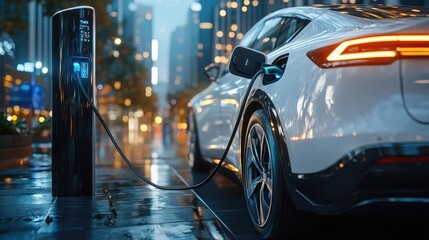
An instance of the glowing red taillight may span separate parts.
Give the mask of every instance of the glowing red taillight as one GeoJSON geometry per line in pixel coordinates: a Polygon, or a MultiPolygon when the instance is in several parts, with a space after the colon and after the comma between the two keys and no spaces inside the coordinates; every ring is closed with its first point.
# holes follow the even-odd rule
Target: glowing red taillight
{"type": "Polygon", "coordinates": [[[388,64],[399,58],[418,57],[429,57],[429,35],[387,35],[385,36],[376,36],[347,40],[339,44],[329,46],[310,51],[306,54],[310,59],[321,68],[328,68],[346,66],[367,65],[388,64]]]}
{"type": "Polygon", "coordinates": [[[374,161],[374,164],[389,164],[408,163],[429,163],[429,155],[424,155],[422,156],[390,156],[381,158],[374,161]]]}

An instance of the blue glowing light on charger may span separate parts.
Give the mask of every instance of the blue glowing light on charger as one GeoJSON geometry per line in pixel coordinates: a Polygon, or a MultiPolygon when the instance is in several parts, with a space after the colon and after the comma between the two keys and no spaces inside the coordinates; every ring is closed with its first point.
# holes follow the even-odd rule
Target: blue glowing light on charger
{"type": "Polygon", "coordinates": [[[72,66],[74,74],[75,73],[79,73],[80,78],[83,80],[85,80],[89,79],[90,70],[89,59],[90,58],[82,57],[73,57],[72,66]]]}
{"type": "Polygon", "coordinates": [[[77,62],[73,62],[73,71],[76,72],[80,72],[80,64],[77,62]]]}

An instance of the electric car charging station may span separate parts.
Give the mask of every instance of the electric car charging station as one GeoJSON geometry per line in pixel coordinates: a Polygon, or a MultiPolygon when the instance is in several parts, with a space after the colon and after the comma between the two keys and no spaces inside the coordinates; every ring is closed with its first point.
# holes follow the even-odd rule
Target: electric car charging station
{"type": "Polygon", "coordinates": [[[95,10],[91,7],[83,6],[62,10],[53,15],[52,20],[52,96],[52,190],[53,196],[94,196],[94,115],[90,106],[79,88],[79,83],[74,80],[76,71],[80,76],[80,81],[92,102],[94,98],[95,74],[94,68],[95,50],[95,10]]]}

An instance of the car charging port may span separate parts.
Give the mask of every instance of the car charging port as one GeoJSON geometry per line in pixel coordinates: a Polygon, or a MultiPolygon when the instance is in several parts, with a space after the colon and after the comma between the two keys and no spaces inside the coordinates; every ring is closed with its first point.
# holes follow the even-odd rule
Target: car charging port
{"type": "Polygon", "coordinates": [[[263,67],[264,71],[264,75],[262,83],[265,85],[271,84],[276,82],[281,79],[284,73],[286,66],[289,54],[287,54],[277,58],[271,65],[266,65],[263,67]]]}

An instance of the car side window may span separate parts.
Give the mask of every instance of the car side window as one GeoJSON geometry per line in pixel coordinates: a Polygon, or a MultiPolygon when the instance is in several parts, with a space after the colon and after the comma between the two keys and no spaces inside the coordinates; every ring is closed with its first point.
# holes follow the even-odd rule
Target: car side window
{"type": "Polygon", "coordinates": [[[264,23],[264,24],[260,31],[253,42],[250,47],[254,49],[265,53],[269,53],[270,52],[275,48],[277,40],[282,28],[285,19],[280,17],[269,19],[264,23]]]}
{"type": "Polygon", "coordinates": [[[244,36],[240,42],[239,46],[249,47],[252,43],[255,36],[259,31],[261,27],[261,24],[257,24],[251,28],[244,36]]]}
{"type": "MultiPolygon", "coordinates": [[[[244,36],[241,40],[239,44],[241,46],[248,47],[252,44],[256,34],[260,31],[261,27],[261,25],[262,24],[258,23],[257,24],[250,28],[249,30],[244,36]]],[[[228,64],[223,63],[219,63],[220,71],[219,77],[218,78],[222,77],[224,75],[229,72],[228,68],[228,64]]],[[[227,56],[228,58],[229,60],[229,56],[227,56]]]]}
{"type": "Polygon", "coordinates": [[[282,26],[282,28],[277,40],[275,47],[276,48],[288,42],[301,30],[305,27],[309,21],[297,18],[293,18],[290,17],[286,18],[282,26]]]}

